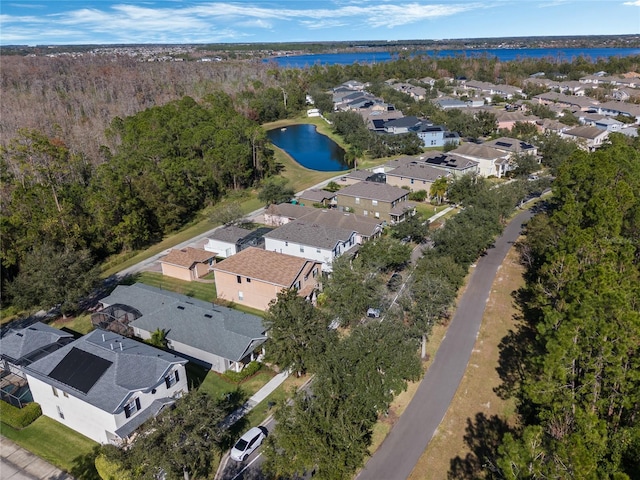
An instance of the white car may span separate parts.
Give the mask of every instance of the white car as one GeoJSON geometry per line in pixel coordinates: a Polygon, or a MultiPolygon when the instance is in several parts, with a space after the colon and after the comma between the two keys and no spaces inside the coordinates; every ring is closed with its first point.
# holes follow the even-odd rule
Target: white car
{"type": "Polygon", "coordinates": [[[268,432],[266,428],[262,427],[253,427],[248,431],[239,439],[231,450],[230,456],[233,460],[241,462],[247,459],[249,455],[255,451],[263,442],[266,437],[268,432]]]}

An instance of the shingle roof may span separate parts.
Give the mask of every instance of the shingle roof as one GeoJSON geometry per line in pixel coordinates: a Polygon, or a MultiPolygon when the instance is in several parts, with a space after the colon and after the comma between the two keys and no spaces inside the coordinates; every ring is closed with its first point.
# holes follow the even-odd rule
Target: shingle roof
{"type": "Polygon", "coordinates": [[[442,153],[433,154],[423,159],[425,163],[432,165],[436,167],[458,169],[464,169],[471,168],[478,165],[476,161],[452,154],[442,153]]]}
{"type": "Polygon", "coordinates": [[[65,339],[73,339],[73,335],[39,322],[37,322],[29,326],[21,329],[10,330],[0,341],[0,355],[4,358],[10,359],[13,364],[17,362],[40,349],[54,345],[58,342],[65,339]]]}
{"type": "Polygon", "coordinates": [[[215,253],[206,251],[206,250],[189,247],[182,249],[172,249],[170,253],[160,259],[161,263],[165,263],[179,266],[187,268],[191,268],[195,263],[204,263],[208,262],[215,257],[215,253]]]}
{"type": "Polygon", "coordinates": [[[300,219],[306,222],[312,223],[356,231],[360,234],[368,237],[376,233],[381,224],[381,221],[368,217],[351,213],[340,212],[333,209],[312,209],[314,210],[300,219]]]}
{"type": "Polygon", "coordinates": [[[164,328],[167,332],[167,338],[234,361],[238,361],[245,356],[245,351],[253,344],[258,345],[264,341],[264,328],[260,317],[203,301],[143,284],[138,283],[131,286],[118,285],[109,298],[123,304],[131,306],[145,313],[129,325],[151,332],[164,328]]]}
{"type": "Polygon", "coordinates": [[[207,237],[212,239],[235,244],[250,234],[251,230],[243,228],[233,225],[228,225],[217,229],[210,235],[207,237]]]}
{"type": "Polygon", "coordinates": [[[310,263],[321,263],[315,261],[280,253],[268,251],[254,247],[250,247],[218,263],[213,267],[214,271],[219,271],[251,278],[284,287],[289,288],[293,285],[300,272],[310,263]]]}
{"type": "Polygon", "coordinates": [[[303,218],[295,220],[279,227],[267,234],[265,238],[287,241],[298,244],[331,250],[340,242],[347,242],[356,230],[332,226],[331,225],[314,223],[309,221],[304,216],[303,218]]]}
{"type": "Polygon", "coordinates": [[[320,189],[310,189],[303,192],[299,195],[299,198],[302,199],[320,203],[325,200],[329,200],[335,197],[335,193],[320,189]]]}
{"type": "Polygon", "coordinates": [[[534,150],[536,148],[534,146],[528,143],[521,140],[507,137],[501,137],[494,140],[486,142],[483,144],[499,150],[512,152],[517,153],[526,152],[530,150],[534,150]]]}
{"type": "Polygon", "coordinates": [[[387,176],[405,177],[428,181],[433,182],[444,175],[443,171],[430,166],[423,162],[412,162],[387,172],[387,176]]]}
{"type": "Polygon", "coordinates": [[[342,195],[351,197],[355,197],[379,200],[385,202],[391,202],[396,201],[408,195],[408,191],[391,185],[375,182],[365,182],[367,181],[354,184],[343,188],[337,192],[338,196],[342,195]]]}
{"type": "Polygon", "coordinates": [[[594,139],[602,135],[607,135],[608,133],[607,131],[593,126],[580,126],[571,129],[564,132],[564,134],[576,137],[588,139],[594,139]]]}
{"type": "Polygon", "coordinates": [[[451,151],[451,153],[459,155],[468,156],[475,158],[485,159],[492,160],[506,156],[505,152],[500,151],[485,145],[480,145],[472,143],[466,143],[462,145],[451,151]]]}
{"type": "Polygon", "coordinates": [[[296,205],[289,203],[282,203],[280,204],[272,204],[267,207],[265,211],[266,214],[283,216],[294,219],[299,218],[315,210],[314,208],[300,205],[296,205]]]}
{"type": "Polygon", "coordinates": [[[187,364],[186,360],[143,343],[108,331],[95,330],[25,368],[28,374],[71,394],[98,408],[114,414],[134,391],[147,391],[157,386],[172,367],[178,364],[187,364]],[[49,376],[52,372],[74,349],[85,352],[111,363],[85,394],[49,376]]]}

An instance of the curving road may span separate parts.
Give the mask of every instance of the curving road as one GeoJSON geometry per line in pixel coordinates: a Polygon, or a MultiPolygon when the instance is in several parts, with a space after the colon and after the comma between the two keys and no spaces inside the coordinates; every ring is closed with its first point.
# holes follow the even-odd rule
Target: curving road
{"type": "Polygon", "coordinates": [[[477,263],[458,305],[445,337],[440,346],[433,362],[422,381],[413,399],[380,447],[370,459],[357,477],[358,480],[400,480],[408,478],[417,462],[437,430],[455,394],[464,373],[477,337],[485,308],[495,276],[507,253],[521,233],[522,224],[534,215],[528,210],[517,215],[507,226],[502,235],[491,249],[477,263]]]}

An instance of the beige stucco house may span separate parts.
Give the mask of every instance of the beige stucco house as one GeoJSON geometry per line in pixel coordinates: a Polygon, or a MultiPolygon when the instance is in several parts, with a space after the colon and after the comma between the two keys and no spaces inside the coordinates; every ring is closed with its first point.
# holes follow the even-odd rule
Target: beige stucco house
{"type": "Polygon", "coordinates": [[[211,267],[215,262],[216,253],[190,247],[182,249],[173,249],[165,256],[160,259],[163,276],[164,275],[186,281],[192,281],[209,273],[211,267]]]}
{"type": "Polygon", "coordinates": [[[218,263],[213,267],[218,298],[227,301],[264,311],[268,309],[269,303],[276,298],[281,289],[296,288],[301,296],[312,298],[318,285],[322,270],[322,262],[252,247],[250,247],[218,263]]]}
{"type": "Polygon", "coordinates": [[[371,182],[365,181],[345,187],[337,192],[337,200],[338,210],[350,212],[360,215],[369,216],[391,224],[400,222],[415,213],[415,204],[408,202],[409,191],[386,183],[371,182]]]}

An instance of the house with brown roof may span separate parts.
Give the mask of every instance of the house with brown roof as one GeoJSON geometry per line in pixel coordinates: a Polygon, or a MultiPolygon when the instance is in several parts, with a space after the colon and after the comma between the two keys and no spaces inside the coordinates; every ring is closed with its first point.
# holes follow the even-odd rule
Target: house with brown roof
{"type": "Polygon", "coordinates": [[[439,178],[448,176],[448,174],[442,170],[433,167],[422,161],[414,161],[398,167],[386,173],[387,184],[399,187],[403,187],[407,188],[411,191],[425,190],[428,194],[433,183],[439,178]]]}
{"type": "Polygon", "coordinates": [[[160,259],[163,276],[164,275],[186,281],[192,281],[201,277],[209,273],[211,267],[215,262],[216,253],[200,249],[189,247],[182,249],[173,249],[165,256],[160,259]]]}
{"type": "Polygon", "coordinates": [[[277,298],[277,294],[283,289],[296,288],[301,296],[312,299],[317,287],[322,271],[322,262],[252,247],[250,247],[218,263],[213,267],[218,298],[227,301],[264,311],[268,309],[269,303],[277,298]]]}
{"type": "Polygon", "coordinates": [[[383,229],[382,220],[346,212],[341,212],[336,209],[313,209],[311,212],[301,218],[303,222],[348,230],[352,230],[356,232],[356,243],[361,244],[372,238],[380,236],[383,229]]]}
{"type": "Polygon", "coordinates": [[[490,141],[484,142],[484,145],[486,145],[500,151],[508,152],[512,155],[537,155],[537,147],[524,141],[518,139],[507,137],[500,137],[490,141]]]}
{"type": "Polygon", "coordinates": [[[300,218],[309,213],[316,210],[315,208],[297,204],[287,203],[281,203],[279,204],[271,204],[265,209],[264,216],[264,220],[265,224],[274,227],[278,227],[297,219],[300,218]]]}
{"type": "Polygon", "coordinates": [[[560,134],[561,138],[566,138],[575,141],[581,149],[591,151],[593,151],[604,143],[609,136],[609,132],[594,126],[579,126],[565,131],[560,134]]]}
{"type": "Polygon", "coordinates": [[[365,181],[344,187],[336,193],[338,210],[375,218],[392,224],[404,221],[407,216],[415,215],[415,204],[408,202],[409,191],[395,186],[384,183],[365,181]]]}
{"type": "Polygon", "coordinates": [[[484,177],[495,176],[500,178],[509,170],[510,164],[510,153],[498,150],[489,146],[482,144],[466,143],[448,153],[463,157],[478,162],[478,171],[480,175],[484,177]]]}
{"type": "Polygon", "coordinates": [[[331,205],[335,205],[335,193],[330,192],[326,190],[320,189],[311,189],[304,191],[298,195],[298,200],[304,205],[312,205],[316,204],[321,205],[326,207],[331,205]]]}

